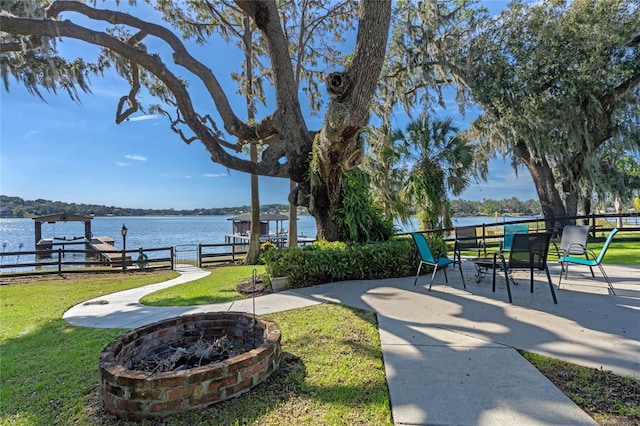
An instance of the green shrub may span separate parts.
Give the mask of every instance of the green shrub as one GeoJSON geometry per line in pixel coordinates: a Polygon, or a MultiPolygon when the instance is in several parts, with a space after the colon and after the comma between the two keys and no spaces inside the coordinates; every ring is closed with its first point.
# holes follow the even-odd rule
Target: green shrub
{"type": "Polygon", "coordinates": [[[343,178],[342,199],[339,205],[333,208],[332,215],[338,226],[341,239],[356,243],[368,243],[389,240],[396,232],[394,227],[393,220],[385,218],[382,209],[374,203],[370,193],[370,187],[367,173],[358,167],[345,172],[343,178]]]}
{"type": "MultiPolygon", "coordinates": [[[[309,246],[297,248],[282,248],[270,250],[264,254],[267,275],[271,277],[288,276],[291,288],[297,288],[332,282],[348,280],[364,280],[411,276],[415,274],[419,261],[419,255],[411,238],[407,236],[402,236],[383,242],[364,244],[347,244],[340,242],[333,242],[319,241],[309,246]]],[[[442,251],[446,252],[446,244],[440,236],[428,236],[429,242],[434,254],[442,251]]],[[[429,268],[424,268],[425,274],[429,268]]]]}

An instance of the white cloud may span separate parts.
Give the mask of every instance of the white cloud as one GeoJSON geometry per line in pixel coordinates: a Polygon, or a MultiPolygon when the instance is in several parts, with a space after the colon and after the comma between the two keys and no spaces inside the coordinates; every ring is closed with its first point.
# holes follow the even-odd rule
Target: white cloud
{"type": "Polygon", "coordinates": [[[216,174],[212,173],[206,173],[202,175],[202,176],[206,178],[215,178],[227,176],[227,174],[221,173],[216,174]]]}
{"type": "Polygon", "coordinates": [[[28,132],[22,137],[25,139],[29,139],[33,136],[37,135],[38,134],[42,132],[37,130],[36,130],[32,130],[28,132]]]}
{"type": "Polygon", "coordinates": [[[158,119],[160,117],[156,115],[141,115],[143,116],[139,116],[131,117],[127,118],[127,121],[141,121],[158,119]]]}
{"type": "Polygon", "coordinates": [[[116,161],[115,164],[120,167],[128,167],[129,165],[128,163],[124,162],[116,161]]]}
{"type": "Polygon", "coordinates": [[[147,161],[148,158],[140,155],[135,155],[127,154],[129,155],[125,155],[125,158],[132,160],[139,161],[147,161]]]}
{"type": "Polygon", "coordinates": [[[188,179],[192,179],[192,176],[190,175],[186,175],[185,178],[188,179]]]}

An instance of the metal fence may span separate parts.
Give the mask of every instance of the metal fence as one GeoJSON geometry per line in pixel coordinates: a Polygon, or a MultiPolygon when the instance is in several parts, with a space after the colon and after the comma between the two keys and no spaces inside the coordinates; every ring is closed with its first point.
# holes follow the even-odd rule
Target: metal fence
{"type": "MultiPolygon", "coordinates": [[[[248,243],[232,241],[220,244],[189,244],[158,248],[140,248],[116,252],[121,254],[119,260],[106,258],[94,250],[82,250],[63,248],[48,250],[5,252],[0,253],[0,277],[49,273],[96,272],[114,271],[120,268],[124,271],[130,271],[175,268],[176,263],[186,263],[202,267],[231,262],[238,262],[244,259],[248,250],[248,243]],[[123,266],[122,261],[123,256],[125,261],[123,266]]],[[[504,225],[523,223],[528,224],[531,232],[552,232],[557,238],[559,229],[549,228],[549,223],[581,223],[590,225],[590,241],[603,241],[610,230],[622,224],[621,230],[626,231],[623,235],[617,236],[615,241],[640,241],[640,214],[636,213],[627,214],[598,214],[547,219],[542,218],[476,225],[478,238],[482,238],[486,246],[502,239],[504,225]]],[[[432,229],[423,232],[442,234],[450,240],[454,229],[432,229]]]]}

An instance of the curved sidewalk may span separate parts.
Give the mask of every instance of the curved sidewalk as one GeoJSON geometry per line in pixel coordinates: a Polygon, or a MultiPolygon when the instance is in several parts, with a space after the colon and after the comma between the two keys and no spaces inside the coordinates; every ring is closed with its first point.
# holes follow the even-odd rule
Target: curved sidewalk
{"type": "MultiPolygon", "coordinates": [[[[426,290],[428,277],[421,277],[418,286],[413,286],[413,277],[394,279],[333,283],[228,303],[190,307],[150,307],[139,304],[140,297],[153,291],[203,276],[208,273],[192,267],[180,267],[181,277],[171,281],[100,297],[71,308],[63,315],[67,321],[80,326],[132,328],[173,316],[206,311],[254,311],[261,314],[291,309],[331,301],[377,312],[379,329],[394,421],[398,425],[560,425],[592,425],[597,424],[513,349],[523,349],[588,366],[640,377],[640,268],[605,265],[618,295],[609,295],[602,278],[591,278],[588,272],[573,268],[567,281],[557,293],[559,305],[553,305],[545,275],[537,276],[534,294],[529,293],[528,274],[522,275],[523,285],[512,286],[514,304],[507,303],[504,278],[499,279],[497,292],[492,294],[490,277],[476,284],[473,280],[473,265],[465,261],[466,292],[462,287],[458,270],[449,271],[449,285],[444,285],[442,273],[438,273],[431,293],[426,290]]],[[[552,266],[552,280],[557,284],[559,269],[552,266]]]]}

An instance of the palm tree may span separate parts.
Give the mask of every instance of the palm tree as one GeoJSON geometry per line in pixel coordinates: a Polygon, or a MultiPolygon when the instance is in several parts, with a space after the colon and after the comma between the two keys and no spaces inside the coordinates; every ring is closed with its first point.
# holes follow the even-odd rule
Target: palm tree
{"type": "MultiPolygon", "coordinates": [[[[452,125],[452,118],[440,119],[431,119],[425,114],[408,124],[405,133],[398,129],[391,132],[388,148],[384,157],[396,168],[400,168],[402,178],[396,181],[399,196],[407,207],[414,205],[421,229],[452,228],[449,192],[458,197],[469,184],[474,148],[458,135],[458,128],[452,125]]],[[[408,212],[403,213],[405,219],[408,212]]]]}

